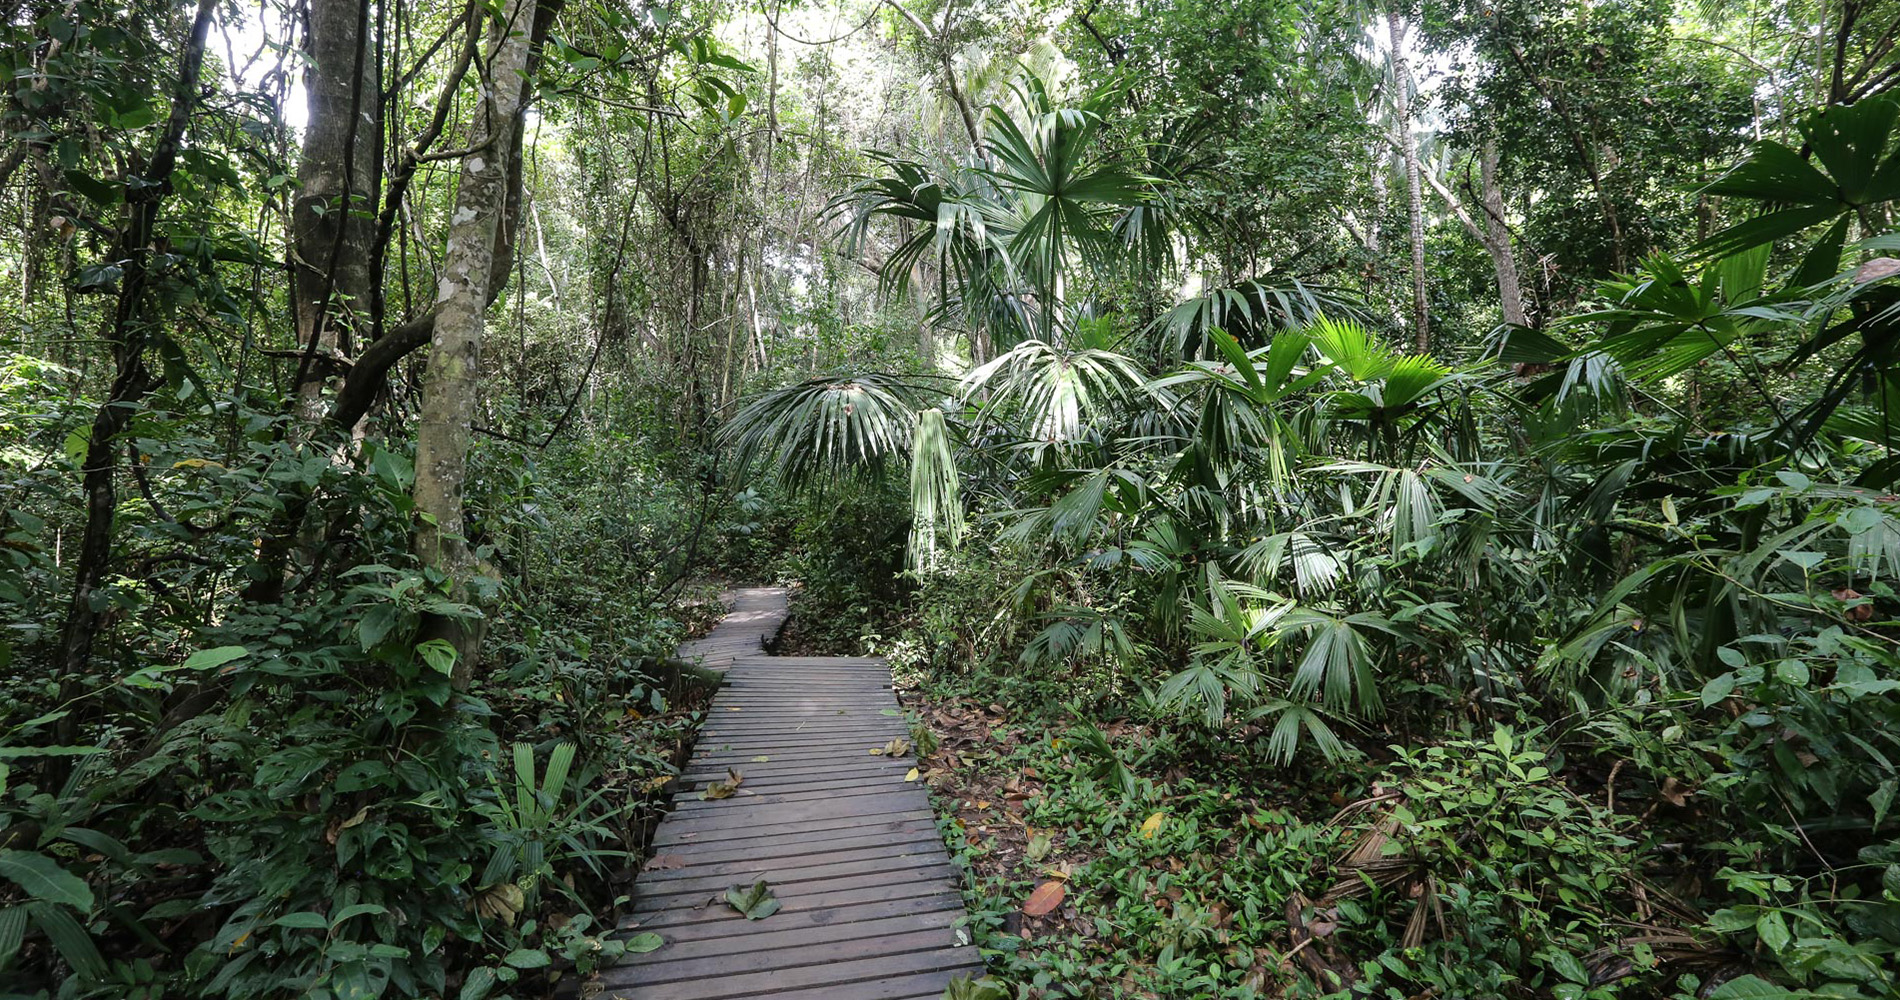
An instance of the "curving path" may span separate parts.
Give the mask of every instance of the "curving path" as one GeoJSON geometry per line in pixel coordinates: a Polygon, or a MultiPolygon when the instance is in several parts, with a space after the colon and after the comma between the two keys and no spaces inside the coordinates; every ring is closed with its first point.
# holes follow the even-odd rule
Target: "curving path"
{"type": "Polygon", "coordinates": [[[944,848],[924,787],[904,780],[914,760],[869,753],[907,735],[884,661],[874,658],[769,656],[764,648],[788,614],[785,588],[735,591],[730,615],[708,636],[680,647],[680,656],[726,673],[666,817],[655,832],[654,855],[636,881],[634,912],[622,931],[659,933],[666,941],[657,951],[629,957],[602,975],[603,996],[632,1000],[730,1000],[769,997],[791,1000],[935,1000],[956,975],[982,976],[981,960],[954,923],[963,915],[956,870],[944,848]],[[783,906],[763,920],[746,920],[723,901],[726,889],[764,879],[783,906]],[[733,797],[708,801],[699,792],[736,769],[743,779],[733,797]]]}

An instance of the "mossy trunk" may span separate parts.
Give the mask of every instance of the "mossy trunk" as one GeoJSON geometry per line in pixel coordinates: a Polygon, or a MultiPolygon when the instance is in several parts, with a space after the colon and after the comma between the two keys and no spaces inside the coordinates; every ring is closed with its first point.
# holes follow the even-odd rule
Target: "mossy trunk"
{"type": "MultiPolygon", "coordinates": [[[[497,240],[511,193],[510,162],[517,154],[518,120],[525,99],[534,6],[529,0],[510,0],[491,29],[479,104],[472,113],[470,151],[461,159],[461,172],[436,299],[436,316],[422,388],[413,492],[419,515],[414,547],[423,566],[444,576],[450,598],[467,602],[478,565],[465,533],[463,499],[473,419],[477,403],[486,312],[495,275],[497,240]]],[[[478,652],[481,631],[476,620],[435,615],[424,624],[427,636],[447,639],[459,653],[452,679],[456,690],[466,690],[478,652]]]]}

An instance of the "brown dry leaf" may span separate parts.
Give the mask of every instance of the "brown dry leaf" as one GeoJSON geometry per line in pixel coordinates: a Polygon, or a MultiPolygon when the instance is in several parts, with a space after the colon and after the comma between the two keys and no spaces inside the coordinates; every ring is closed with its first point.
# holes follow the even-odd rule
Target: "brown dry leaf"
{"type": "Polygon", "coordinates": [[[1021,912],[1028,916],[1042,916],[1051,912],[1062,903],[1066,895],[1066,888],[1062,882],[1052,880],[1043,883],[1032,892],[1023,905],[1021,912]]]}
{"type": "Polygon", "coordinates": [[[648,792],[656,792],[675,779],[673,775],[662,775],[648,779],[643,785],[643,789],[648,792]]]}
{"type": "Polygon", "coordinates": [[[337,842],[341,832],[361,824],[366,820],[369,807],[365,805],[355,813],[350,819],[339,822],[334,819],[325,834],[326,842],[333,845],[337,842]]]}
{"type": "Polygon", "coordinates": [[[1659,797],[1675,807],[1685,807],[1687,797],[1694,792],[1692,788],[1680,782],[1675,777],[1667,777],[1658,793],[1659,797]]]}
{"type": "Polygon", "coordinates": [[[671,870],[684,867],[686,860],[683,856],[675,854],[656,854],[645,863],[644,870],[671,870]]]}
{"type": "MultiPolygon", "coordinates": [[[[1863,622],[1870,620],[1873,616],[1875,610],[1871,604],[1860,604],[1846,610],[1846,616],[1850,621],[1863,622]]],[[[1848,603],[1861,599],[1863,595],[1850,588],[1831,590],[1832,597],[1844,603],[1848,603]]]]}
{"type": "Polygon", "coordinates": [[[728,780],[711,782],[701,793],[701,799],[706,801],[719,800],[729,798],[736,793],[743,780],[742,774],[735,769],[728,768],[728,780]]]}
{"type": "Polygon", "coordinates": [[[498,918],[511,927],[525,902],[525,897],[520,888],[512,882],[502,882],[481,891],[471,902],[478,918],[489,919],[498,918]]]}
{"type": "Polygon", "coordinates": [[[868,751],[872,755],[880,755],[892,757],[900,757],[909,752],[911,745],[907,739],[900,737],[893,739],[882,747],[872,748],[868,751]]]}
{"type": "Polygon", "coordinates": [[[1166,818],[1166,812],[1158,811],[1148,817],[1140,826],[1140,835],[1142,839],[1152,840],[1160,830],[1166,818]]]}

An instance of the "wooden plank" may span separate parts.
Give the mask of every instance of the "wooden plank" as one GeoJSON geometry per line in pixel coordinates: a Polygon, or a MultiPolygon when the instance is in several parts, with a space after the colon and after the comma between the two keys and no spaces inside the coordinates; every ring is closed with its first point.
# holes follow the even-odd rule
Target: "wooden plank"
{"type": "Polygon", "coordinates": [[[981,961],[957,929],[965,915],[957,887],[962,873],[949,859],[925,788],[902,778],[916,762],[869,752],[908,735],[884,662],[875,658],[771,657],[763,649],[784,619],[785,592],[735,591],[726,621],[679,652],[726,672],[689,761],[673,786],[674,810],[660,822],[652,842],[668,863],[638,875],[632,918],[620,930],[659,932],[666,943],[604,974],[605,995],[631,1000],[738,1000],[767,996],[800,1000],[934,1000],[954,975],[981,975],[981,961]],[[725,889],[767,880],[782,907],[763,921],[746,921],[722,901],[725,889]],[[731,770],[745,776],[737,796],[719,800],[701,800],[699,791],[731,770]]]}
{"type": "Polygon", "coordinates": [[[802,781],[858,778],[868,782],[882,781],[881,776],[902,776],[919,763],[911,757],[892,758],[865,754],[840,760],[835,756],[795,756],[788,752],[748,755],[741,751],[732,756],[692,762],[688,770],[676,779],[675,794],[690,792],[696,796],[698,790],[705,782],[728,779],[731,771],[737,771],[745,781],[757,781],[756,788],[791,777],[802,781]],[[766,756],[768,761],[757,761],[755,756],[766,756]]]}
{"type": "Polygon", "coordinates": [[[833,782],[870,783],[900,780],[915,762],[905,758],[877,766],[861,767],[823,762],[819,766],[808,768],[787,767],[767,769],[772,765],[749,761],[734,768],[710,767],[689,771],[677,777],[676,803],[690,801],[709,783],[728,779],[731,770],[737,769],[745,782],[741,787],[755,790],[818,786],[833,782]]]}
{"type": "Polygon", "coordinates": [[[860,781],[823,783],[813,786],[804,785],[780,786],[743,785],[733,798],[721,800],[689,799],[677,805],[675,809],[684,814],[695,814],[718,810],[723,805],[734,803],[776,802],[783,803],[838,800],[870,794],[878,794],[891,789],[904,787],[908,784],[897,777],[874,783],[860,781]]]}
{"type": "Polygon", "coordinates": [[[771,994],[774,1000],[940,1000],[952,980],[962,976],[980,977],[983,971],[973,958],[970,968],[941,970],[912,976],[882,979],[853,984],[784,991],[771,994]]]}
{"type": "Polygon", "coordinates": [[[882,715],[839,715],[835,713],[807,713],[807,715],[725,715],[710,722],[698,733],[701,740],[723,736],[756,736],[789,732],[894,732],[900,736],[910,731],[910,723],[882,715]]]}
{"type": "MultiPolygon", "coordinates": [[[[616,968],[626,968],[699,959],[719,955],[764,953],[776,949],[822,946],[828,943],[928,931],[935,931],[943,935],[944,943],[953,943],[956,923],[964,917],[960,907],[929,911],[894,909],[871,918],[843,923],[827,922],[792,928],[766,929],[763,922],[741,935],[683,940],[669,938],[663,946],[654,952],[626,956],[616,968]]],[[[646,981],[643,971],[638,979],[646,981]]]]}
{"type": "MultiPolygon", "coordinates": [[[[841,961],[815,966],[754,972],[743,956],[730,956],[721,960],[722,969],[690,981],[638,985],[638,1000],[727,1000],[764,995],[784,996],[783,991],[886,980],[924,973],[968,969],[978,961],[974,948],[947,947],[841,961]]],[[[602,977],[610,989],[617,989],[615,983],[626,981],[607,978],[616,972],[624,971],[627,979],[635,979],[637,972],[630,970],[612,970],[602,977]]]]}
{"type": "Polygon", "coordinates": [[[723,776],[728,769],[737,769],[743,774],[749,773],[748,768],[759,768],[761,775],[768,773],[764,769],[771,765],[802,765],[812,770],[823,770],[828,767],[842,769],[853,763],[874,761],[887,763],[894,767],[901,764],[900,774],[918,763],[914,758],[869,754],[876,745],[862,745],[815,752],[797,749],[782,749],[775,752],[769,748],[724,748],[720,752],[688,762],[691,773],[713,772],[723,776]],[[763,762],[755,759],[760,756],[769,758],[763,762]]]}
{"type": "MultiPolygon", "coordinates": [[[[765,755],[769,759],[761,761],[748,757],[739,768],[743,774],[760,778],[797,774],[830,773],[842,776],[856,773],[873,774],[896,769],[899,773],[916,764],[916,759],[907,756],[894,758],[886,755],[872,755],[868,753],[841,759],[833,755],[800,758],[786,755],[765,755]]],[[[681,781],[696,775],[725,776],[728,766],[707,760],[690,760],[680,776],[681,781]]]]}
{"type": "MultiPolygon", "coordinates": [[[[935,867],[922,867],[838,877],[824,882],[793,884],[774,889],[774,893],[787,907],[806,896],[833,896],[846,893],[861,893],[863,898],[851,897],[855,902],[931,894],[951,886],[958,871],[947,862],[935,867]]],[[[699,915],[713,910],[716,916],[730,915],[732,911],[722,900],[726,886],[714,891],[664,892],[637,899],[631,912],[637,919],[662,911],[690,911],[699,915]]]]}
{"type": "MultiPolygon", "coordinates": [[[[881,754],[873,754],[869,751],[886,746],[890,741],[872,738],[861,740],[843,740],[826,745],[789,747],[780,751],[775,759],[786,760],[832,760],[840,762],[868,759],[893,759],[881,754]]],[[[708,764],[736,759],[746,760],[761,754],[772,755],[769,749],[735,747],[721,740],[695,754],[691,763],[708,764]]]]}
{"type": "Polygon", "coordinates": [[[694,856],[682,867],[645,871],[640,875],[639,884],[657,889],[681,878],[714,874],[732,878],[778,866],[797,867],[871,859],[880,857],[929,854],[942,845],[933,832],[895,840],[840,845],[834,844],[829,848],[796,853],[761,855],[747,851],[716,860],[694,856]]]}
{"type": "Polygon", "coordinates": [[[748,921],[726,907],[704,918],[705,911],[660,911],[647,918],[623,921],[618,929],[626,934],[648,929],[659,931],[668,943],[713,940],[736,936],[744,938],[760,932],[847,925],[860,922],[879,922],[908,913],[944,912],[960,918],[964,913],[961,895],[947,888],[938,887],[930,891],[868,901],[854,902],[842,900],[843,893],[829,896],[819,905],[788,906],[767,919],[771,923],[748,921]],[[694,921],[681,918],[694,916],[703,917],[694,921]]]}
{"type": "Polygon", "coordinates": [[[845,878],[865,877],[894,872],[913,872],[942,866],[943,858],[940,846],[932,843],[909,853],[878,852],[852,860],[835,860],[829,855],[735,864],[732,871],[704,874],[688,869],[684,876],[665,880],[641,880],[641,898],[657,898],[662,895],[711,893],[718,894],[735,885],[752,884],[762,879],[768,882],[775,894],[783,894],[804,883],[826,883],[845,878]]]}
{"type": "Polygon", "coordinates": [[[928,797],[920,790],[892,789],[873,794],[829,801],[782,802],[735,799],[722,800],[723,809],[673,814],[665,822],[682,833],[704,833],[721,830],[753,830],[768,826],[793,825],[818,821],[928,810],[928,797]]]}
{"type": "Polygon", "coordinates": [[[822,724],[801,724],[791,723],[733,727],[723,727],[716,732],[709,732],[702,737],[702,745],[723,745],[736,741],[764,741],[789,739],[817,744],[849,739],[854,742],[864,742],[867,746],[884,744],[893,739],[908,739],[910,734],[907,729],[889,726],[874,728],[868,725],[856,727],[828,727],[822,724]]]}
{"type": "Polygon", "coordinates": [[[898,780],[838,788],[824,788],[800,792],[742,787],[732,798],[712,800],[690,800],[676,807],[679,814],[688,819],[708,819],[722,814],[747,818],[752,814],[731,807],[745,806],[790,805],[812,802],[844,802],[870,795],[881,795],[911,787],[908,783],[898,780]]]}
{"type": "Polygon", "coordinates": [[[703,803],[711,807],[677,811],[665,820],[691,830],[739,823],[748,824],[799,822],[868,815],[925,808],[929,805],[927,794],[915,784],[900,782],[878,783],[863,794],[837,798],[828,803],[821,801],[786,801],[763,795],[739,795],[703,803]]]}
{"type": "MultiPolygon", "coordinates": [[[[933,818],[905,820],[866,827],[851,827],[828,831],[804,831],[783,835],[748,838],[726,842],[691,843],[676,850],[660,852],[682,859],[684,864],[713,863],[746,858],[792,856],[922,837],[941,838],[933,818]]],[[[642,878],[664,868],[643,873],[642,878]]]]}
{"type": "Polygon", "coordinates": [[[750,829],[742,828],[679,830],[670,829],[670,822],[663,822],[655,835],[655,850],[682,850],[692,846],[718,841],[745,840],[770,837],[783,834],[804,834],[837,830],[865,830],[886,824],[919,819],[934,821],[936,813],[929,809],[910,809],[891,813],[871,815],[841,816],[815,822],[759,825],[750,829]]]}
{"type": "Polygon", "coordinates": [[[634,980],[643,987],[716,976],[731,972],[739,961],[749,972],[783,971],[914,952],[957,947],[956,934],[947,925],[908,931],[888,931],[881,935],[835,936],[788,947],[756,949],[742,952],[722,952],[696,957],[682,957],[642,966],[634,980]]]}

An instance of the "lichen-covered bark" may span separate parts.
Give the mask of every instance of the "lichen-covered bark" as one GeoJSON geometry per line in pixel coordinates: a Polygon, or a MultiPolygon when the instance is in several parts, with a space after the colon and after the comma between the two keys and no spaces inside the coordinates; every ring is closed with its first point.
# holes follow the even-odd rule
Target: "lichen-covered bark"
{"type": "MultiPolygon", "coordinates": [[[[531,40],[529,16],[534,7],[525,0],[510,0],[491,30],[480,104],[473,110],[471,151],[464,157],[437,294],[431,349],[423,382],[417,445],[414,497],[421,517],[414,544],[422,565],[441,572],[450,582],[452,597],[465,598],[477,563],[465,537],[462,499],[480,369],[482,343],[499,226],[509,195],[509,159],[515,155],[516,122],[523,104],[531,40]]],[[[480,633],[463,622],[442,620],[429,623],[430,632],[455,644],[459,654],[453,681],[458,690],[467,687],[480,633]]]]}
{"type": "Polygon", "coordinates": [[[1413,292],[1413,319],[1415,348],[1421,354],[1429,352],[1431,342],[1429,305],[1425,266],[1425,248],[1420,168],[1411,120],[1409,71],[1403,48],[1403,33],[1399,14],[1394,11],[1387,14],[1393,82],[1393,93],[1402,158],[1408,185],[1408,210],[1413,292]]]}
{"type": "Polygon", "coordinates": [[[367,50],[367,8],[363,0],[311,0],[308,17],[308,66],[304,78],[310,115],[298,168],[299,191],[293,207],[293,263],[295,274],[295,317],[298,343],[306,352],[314,338],[317,349],[309,364],[300,364],[296,411],[307,428],[324,416],[324,393],[339,369],[333,359],[351,351],[357,316],[369,308],[380,157],[379,79],[376,56],[367,50]]]}
{"type": "Polygon", "coordinates": [[[1488,137],[1484,141],[1480,162],[1480,181],[1482,206],[1485,216],[1486,246],[1492,258],[1499,283],[1502,315],[1505,322],[1515,325],[1525,325],[1527,319],[1510,231],[1504,217],[1504,201],[1498,180],[1499,156],[1495,139],[1488,137]]]}

